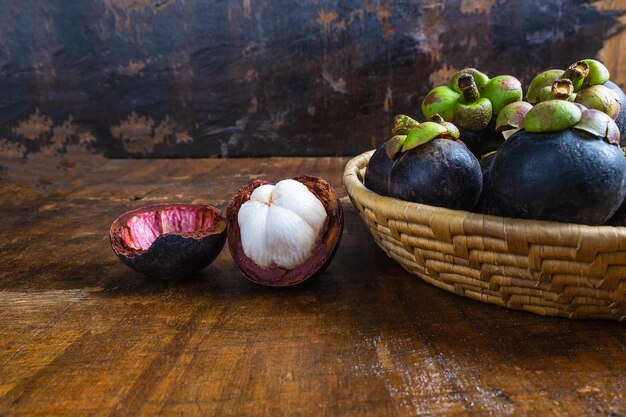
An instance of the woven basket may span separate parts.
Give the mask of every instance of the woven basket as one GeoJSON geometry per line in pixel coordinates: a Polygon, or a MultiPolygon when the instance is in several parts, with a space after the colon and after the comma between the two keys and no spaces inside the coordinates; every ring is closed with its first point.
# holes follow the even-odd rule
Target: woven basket
{"type": "Polygon", "coordinates": [[[591,226],[506,218],[435,207],[381,196],[365,188],[362,181],[364,170],[373,150],[350,160],[345,167],[343,183],[352,202],[380,247],[409,272],[442,289],[480,301],[539,314],[577,318],[599,318],[626,321],[626,228],[606,226],[591,226]]]}

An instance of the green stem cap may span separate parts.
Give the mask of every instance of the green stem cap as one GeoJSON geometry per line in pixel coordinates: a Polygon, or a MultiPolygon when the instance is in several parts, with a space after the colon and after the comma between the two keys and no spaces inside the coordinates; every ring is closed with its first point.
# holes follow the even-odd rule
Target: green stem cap
{"type": "Polygon", "coordinates": [[[446,86],[440,86],[431,90],[424,99],[422,103],[422,111],[425,117],[429,119],[434,115],[438,114],[447,121],[453,121],[456,103],[460,100],[461,95],[450,88],[446,86]]]}
{"type": "Polygon", "coordinates": [[[392,135],[406,135],[412,128],[417,126],[420,123],[406,115],[401,114],[394,117],[392,124],[392,135]]]}
{"type": "Polygon", "coordinates": [[[605,113],[595,109],[587,109],[582,112],[581,120],[572,128],[581,130],[596,136],[602,138],[609,143],[614,145],[619,146],[620,142],[620,132],[618,127],[614,120],[605,113]]]}
{"type": "Polygon", "coordinates": [[[497,131],[501,131],[524,128],[524,123],[526,115],[533,106],[529,102],[519,101],[510,104],[504,107],[497,116],[495,129],[497,131]]]}
{"type": "Polygon", "coordinates": [[[603,85],[594,85],[578,91],[576,98],[576,102],[581,104],[588,108],[599,110],[607,114],[614,119],[619,115],[621,108],[620,100],[616,93],[603,85]]]}
{"type": "Polygon", "coordinates": [[[387,155],[391,160],[395,160],[399,156],[401,152],[402,146],[407,137],[406,135],[396,135],[389,139],[386,146],[386,151],[387,155]]]}
{"type": "Polygon", "coordinates": [[[576,104],[562,100],[552,100],[539,103],[529,110],[524,121],[524,127],[526,131],[538,133],[545,132],[555,132],[567,129],[579,122],[582,116],[582,111],[576,104]]]}
{"type": "Polygon", "coordinates": [[[583,88],[588,86],[595,85],[599,85],[603,84],[610,79],[610,74],[608,69],[600,62],[596,60],[592,59],[586,59],[582,60],[589,66],[589,72],[585,79],[583,84],[583,88]]]}

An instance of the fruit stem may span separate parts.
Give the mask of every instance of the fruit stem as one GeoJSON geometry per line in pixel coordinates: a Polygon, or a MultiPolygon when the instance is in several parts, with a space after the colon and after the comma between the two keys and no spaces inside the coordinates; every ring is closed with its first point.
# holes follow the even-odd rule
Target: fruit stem
{"type": "Polygon", "coordinates": [[[465,99],[468,103],[472,103],[477,101],[480,97],[479,91],[472,75],[470,74],[462,74],[458,79],[458,87],[462,92],[465,99]]]}
{"type": "Polygon", "coordinates": [[[430,119],[430,121],[441,124],[442,123],[446,121],[438,114],[434,114],[430,119]]]}
{"type": "Polygon", "coordinates": [[[552,95],[555,99],[559,99],[563,100],[567,99],[570,95],[574,93],[574,86],[571,80],[566,78],[564,78],[553,82],[551,90],[552,95]]]}
{"type": "Polygon", "coordinates": [[[576,91],[582,87],[583,82],[585,78],[589,73],[590,69],[589,65],[584,61],[577,61],[565,70],[563,74],[562,78],[566,78],[571,80],[576,91]]]}

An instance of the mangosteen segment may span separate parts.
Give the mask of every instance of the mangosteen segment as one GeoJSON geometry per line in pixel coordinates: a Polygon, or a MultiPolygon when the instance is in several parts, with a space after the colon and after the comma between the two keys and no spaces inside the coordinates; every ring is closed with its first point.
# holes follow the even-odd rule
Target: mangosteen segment
{"type": "Polygon", "coordinates": [[[333,188],[325,180],[309,175],[302,175],[289,180],[282,181],[274,185],[266,181],[256,181],[240,189],[228,206],[227,216],[230,229],[228,237],[229,248],[234,261],[248,279],[258,284],[270,286],[286,286],[298,284],[320,273],[330,262],[338,246],[343,228],[343,211],[337,195],[333,188]]]}
{"type": "Polygon", "coordinates": [[[217,256],[225,243],[227,222],[222,212],[214,207],[198,204],[165,204],[144,207],[124,213],[113,222],[110,229],[110,238],[112,247],[117,256],[126,264],[139,272],[152,276],[163,278],[181,278],[192,275],[209,265],[217,256]]]}

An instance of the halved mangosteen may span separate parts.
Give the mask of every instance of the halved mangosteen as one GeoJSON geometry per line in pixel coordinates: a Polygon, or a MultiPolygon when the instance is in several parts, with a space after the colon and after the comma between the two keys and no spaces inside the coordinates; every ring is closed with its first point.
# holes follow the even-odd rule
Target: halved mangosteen
{"type": "Polygon", "coordinates": [[[109,234],[113,252],[130,268],[150,276],[166,279],[179,279],[193,275],[207,266],[217,257],[225,244],[227,225],[226,218],[220,210],[212,206],[199,204],[164,204],[143,207],[121,214],[111,225],[109,234]]]}
{"type": "Polygon", "coordinates": [[[227,214],[229,228],[228,243],[233,260],[249,280],[260,285],[279,287],[295,285],[305,281],[321,273],[330,263],[338,247],[343,229],[343,210],[337,194],[330,184],[323,179],[310,175],[301,175],[272,184],[264,180],[258,180],[241,188],[229,204],[227,214]]]}

